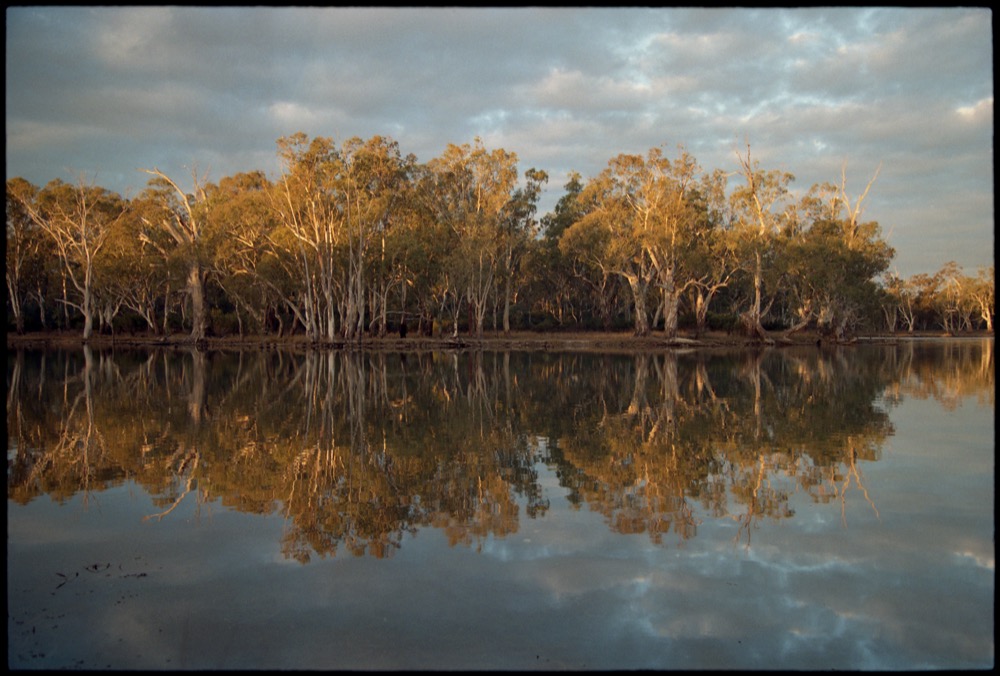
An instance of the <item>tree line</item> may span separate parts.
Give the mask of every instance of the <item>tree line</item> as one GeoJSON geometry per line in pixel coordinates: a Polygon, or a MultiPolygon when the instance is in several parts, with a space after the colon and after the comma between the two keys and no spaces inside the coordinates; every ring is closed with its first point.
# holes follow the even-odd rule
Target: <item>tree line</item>
{"type": "Polygon", "coordinates": [[[771,332],[811,329],[839,340],[861,331],[937,329],[952,332],[993,328],[994,272],[992,266],[971,277],[951,261],[934,275],[919,274],[905,280],[889,271],[895,252],[883,239],[879,223],[862,220],[863,206],[878,172],[858,196],[849,195],[845,170],[837,183],[816,184],[797,200],[791,192],[792,173],[762,169],[749,148],[737,154],[734,171],[705,171],[683,147],[671,158],[661,148],[613,157],[600,174],[587,180],[573,172],[552,212],[538,216],[538,201],[549,175],[535,168],[520,172],[516,153],[482,144],[449,145],[440,156],[421,164],[388,137],[352,138],[342,143],[298,133],[276,141],[282,170],[274,181],[258,170],[227,176],[213,184],[193,171],[191,191],[182,189],[178,178],[149,167],[146,188],[128,198],[81,179],[75,186],[57,179],[40,188],[21,178],[7,179],[7,324],[16,331],[81,330],[85,341],[97,332],[187,333],[194,342],[209,336],[305,334],[312,342],[325,343],[410,330],[426,335],[525,329],[632,329],[637,336],[659,331],[672,338],[681,329],[738,331],[768,342],[771,332]]]}

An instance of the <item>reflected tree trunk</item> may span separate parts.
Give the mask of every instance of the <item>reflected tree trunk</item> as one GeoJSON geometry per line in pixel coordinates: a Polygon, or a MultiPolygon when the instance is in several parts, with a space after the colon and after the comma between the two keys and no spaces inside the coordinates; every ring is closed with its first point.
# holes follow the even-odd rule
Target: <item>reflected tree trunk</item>
{"type": "Polygon", "coordinates": [[[188,398],[188,410],[191,421],[196,425],[200,425],[206,417],[207,408],[206,403],[207,392],[206,387],[206,371],[207,361],[206,354],[199,350],[188,350],[191,359],[190,386],[188,398]]]}

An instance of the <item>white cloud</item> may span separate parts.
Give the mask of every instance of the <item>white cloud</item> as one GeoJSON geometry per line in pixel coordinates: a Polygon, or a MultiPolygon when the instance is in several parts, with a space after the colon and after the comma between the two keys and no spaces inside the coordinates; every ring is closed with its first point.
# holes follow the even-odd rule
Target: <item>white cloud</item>
{"type": "Polygon", "coordinates": [[[317,115],[306,106],[295,102],[287,101],[279,101],[271,104],[267,107],[268,114],[274,121],[280,125],[298,129],[297,128],[311,126],[317,121],[317,115]]]}
{"type": "MultiPolygon", "coordinates": [[[[131,168],[182,157],[255,158],[273,154],[277,137],[300,131],[335,137],[389,135],[424,162],[450,143],[467,143],[478,134],[518,154],[522,163],[562,177],[572,169],[593,176],[616,154],[684,144],[706,169],[733,169],[733,149],[749,141],[762,162],[797,174],[797,188],[840,177],[825,174],[846,159],[859,168],[885,163],[886,171],[914,181],[875,186],[869,213],[901,228],[934,230],[941,194],[972,193],[983,197],[952,205],[976,233],[942,256],[959,258],[959,246],[982,253],[959,263],[970,267],[986,263],[993,225],[992,166],[992,35],[988,9],[827,8],[798,10],[366,8],[29,7],[7,10],[7,172],[43,183],[62,174],[64,165],[99,167],[103,175],[131,175],[131,168]]],[[[926,255],[909,244],[898,251],[897,263],[906,273],[919,272],[926,255]]],[[[550,187],[546,209],[559,197],[550,187]]]]}
{"type": "Polygon", "coordinates": [[[955,111],[964,121],[976,124],[992,124],[993,120],[993,97],[991,97],[981,99],[972,105],[959,106],[955,111]]]}

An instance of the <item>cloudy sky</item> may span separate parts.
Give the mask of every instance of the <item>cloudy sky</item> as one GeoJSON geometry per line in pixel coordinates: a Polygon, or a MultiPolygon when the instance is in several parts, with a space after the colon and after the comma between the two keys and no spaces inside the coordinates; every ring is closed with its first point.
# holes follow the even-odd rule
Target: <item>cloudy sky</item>
{"type": "Polygon", "coordinates": [[[762,167],[792,172],[797,192],[824,181],[839,183],[845,165],[849,196],[858,197],[877,170],[879,176],[864,203],[864,219],[878,221],[897,254],[894,264],[898,274],[932,273],[952,259],[970,274],[994,261],[992,13],[985,9],[597,9],[543,8],[492,9],[76,7],[25,7],[6,10],[6,173],[42,185],[55,178],[76,182],[82,177],[128,196],[136,194],[149,178],[138,169],[156,167],[189,184],[192,169],[212,181],[242,171],[261,169],[273,178],[280,172],[275,141],[294,132],[335,138],[388,136],[423,163],[441,154],[447,144],[482,142],[517,153],[520,169],[543,168],[551,178],[540,208],[544,214],[555,204],[571,171],[594,177],[618,153],[643,153],[659,145],[672,157],[681,145],[706,169],[736,170],[736,153],[749,146],[762,167]]]}

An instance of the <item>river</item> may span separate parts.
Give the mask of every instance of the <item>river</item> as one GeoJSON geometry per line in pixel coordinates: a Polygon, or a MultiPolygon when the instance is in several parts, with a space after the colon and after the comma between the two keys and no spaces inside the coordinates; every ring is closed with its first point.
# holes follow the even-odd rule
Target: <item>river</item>
{"type": "Polygon", "coordinates": [[[995,371],[992,339],[953,339],[870,345],[667,351],[619,354],[476,351],[399,353],[153,350],[9,350],[7,366],[8,492],[8,665],[20,669],[321,669],[325,670],[886,669],[991,668],[994,664],[995,371]]]}

